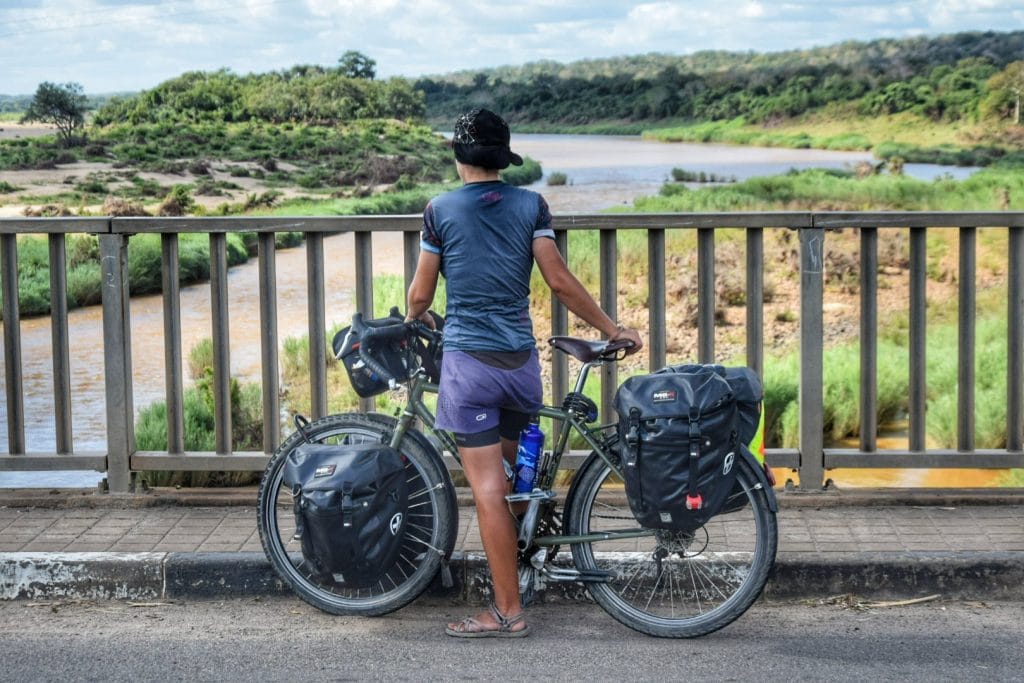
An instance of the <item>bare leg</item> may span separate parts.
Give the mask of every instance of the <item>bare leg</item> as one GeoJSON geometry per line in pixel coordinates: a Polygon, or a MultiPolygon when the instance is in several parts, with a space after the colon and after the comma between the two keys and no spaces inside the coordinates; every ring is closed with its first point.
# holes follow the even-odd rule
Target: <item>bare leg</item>
{"type": "MultiPolygon", "coordinates": [[[[472,488],[477,511],[481,537],[492,576],[495,606],[506,618],[513,618],[521,612],[518,584],[516,534],[505,496],[508,492],[508,484],[502,463],[503,443],[487,446],[459,449],[466,476],[472,488]]],[[[497,625],[492,615],[488,612],[477,616],[476,620],[488,625],[497,625]]]]}

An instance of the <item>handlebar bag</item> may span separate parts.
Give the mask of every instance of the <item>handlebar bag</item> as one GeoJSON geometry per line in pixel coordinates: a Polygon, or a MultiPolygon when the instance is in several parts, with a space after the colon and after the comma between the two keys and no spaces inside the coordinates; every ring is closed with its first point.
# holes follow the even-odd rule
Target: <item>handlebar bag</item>
{"type": "Polygon", "coordinates": [[[408,486],[404,458],[392,447],[380,444],[336,445],[306,443],[298,446],[287,457],[282,478],[293,494],[296,529],[307,569],[321,580],[355,588],[368,587],[378,582],[399,558],[408,516],[408,486]]]}
{"type": "Polygon", "coordinates": [[[720,365],[689,366],[685,371],[664,371],[628,378],[616,392],[614,404],[619,416],[618,428],[626,495],[635,519],[647,528],[693,531],[722,510],[736,482],[736,461],[739,445],[739,422],[736,395],[720,365]]]}
{"type": "MultiPolygon", "coordinates": [[[[442,358],[442,344],[438,341],[425,341],[414,333],[405,338],[399,339],[376,340],[364,350],[387,371],[398,380],[408,379],[419,368],[423,369],[431,382],[439,383],[442,358]]],[[[359,353],[364,341],[360,332],[351,325],[339,330],[333,339],[332,345],[335,355],[342,363],[346,370],[352,387],[361,398],[368,398],[383,393],[389,389],[388,380],[369,367],[359,353]]],[[[404,318],[397,308],[392,308],[390,315],[384,318],[363,321],[364,326],[368,328],[391,326],[403,322],[404,318]]],[[[444,318],[430,310],[436,329],[441,330],[444,325],[444,318]]]]}
{"type": "MultiPolygon", "coordinates": [[[[388,380],[381,376],[366,364],[359,352],[363,340],[357,330],[350,325],[337,332],[332,342],[335,355],[342,363],[346,370],[352,387],[361,398],[368,398],[386,392],[389,387],[388,380]]],[[[414,368],[410,366],[410,350],[406,339],[390,339],[374,343],[372,347],[365,350],[380,364],[397,379],[401,380],[409,377],[414,368]]],[[[391,315],[385,318],[363,321],[369,328],[400,323],[405,319],[395,310],[391,315]]]]}

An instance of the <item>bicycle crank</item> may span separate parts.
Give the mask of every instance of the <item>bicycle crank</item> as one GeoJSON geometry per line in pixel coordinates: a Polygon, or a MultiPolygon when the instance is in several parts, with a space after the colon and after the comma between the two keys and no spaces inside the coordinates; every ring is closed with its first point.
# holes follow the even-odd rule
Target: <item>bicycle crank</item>
{"type": "Polygon", "coordinates": [[[542,570],[542,574],[550,581],[562,583],[570,582],[593,583],[607,583],[615,578],[615,574],[611,572],[599,570],[580,570],[573,568],[546,567],[542,570]]]}

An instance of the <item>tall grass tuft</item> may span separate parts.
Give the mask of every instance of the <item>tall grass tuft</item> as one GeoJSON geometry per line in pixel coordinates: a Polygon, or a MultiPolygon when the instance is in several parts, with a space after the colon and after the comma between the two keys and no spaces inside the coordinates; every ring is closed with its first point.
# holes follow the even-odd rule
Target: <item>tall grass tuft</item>
{"type": "MultiPolygon", "coordinates": [[[[189,356],[189,374],[195,381],[194,386],[186,389],[183,397],[185,450],[190,451],[213,451],[215,447],[215,435],[212,358],[212,342],[205,338],[191,350],[189,356]]],[[[241,383],[232,378],[230,391],[232,430],[232,449],[238,451],[262,449],[263,406],[261,387],[254,383],[241,383]]],[[[152,486],[242,486],[258,482],[260,473],[242,472],[184,472],[167,471],[146,473],[146,479],[152,486]]],[[[163,401],[154,403],[140,411],[135,427],[137,447],[141,450],[166,450],[168,446],[166,405],[163,401]]]]}

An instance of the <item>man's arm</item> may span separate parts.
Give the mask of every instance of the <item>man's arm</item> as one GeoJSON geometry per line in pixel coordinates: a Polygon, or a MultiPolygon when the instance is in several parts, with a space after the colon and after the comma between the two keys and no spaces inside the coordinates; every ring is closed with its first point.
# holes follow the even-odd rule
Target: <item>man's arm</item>
{"type": "Polygon", "coordinates": [[[634,342],[634,346],[628,353],[634,353],[642,348],[643,343],[637,331],[629,328],[621,327],[604,312],[590,294],[568,268],[553,240],[546,237],[533,239],[533,255],[543,277],[555,296],[575,314],[607,336],[609,340],[628,339],[634,342]]]}
{"type": "Polygon", "coordinates": [[[427,312],[433,301],[437,285],[441,260],[440,255],[423,249],[420,252],[416,270],[408,292],[408,305],[406,319],[408,321],[419,319],[433,327],[433,319],[427,312]]]}

